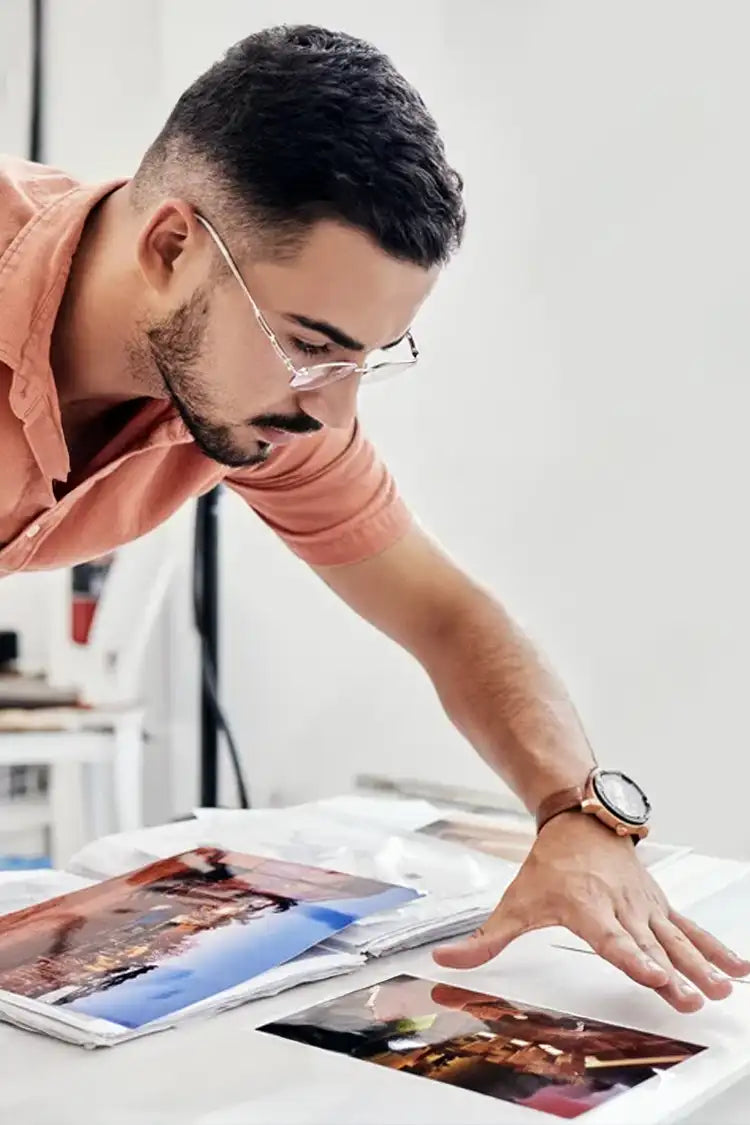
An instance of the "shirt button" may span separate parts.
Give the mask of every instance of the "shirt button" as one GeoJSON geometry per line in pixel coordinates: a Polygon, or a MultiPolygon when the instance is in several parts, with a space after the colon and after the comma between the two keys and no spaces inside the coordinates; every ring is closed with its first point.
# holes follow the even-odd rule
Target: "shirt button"
{"type": "Polygon", "coordinates": [[[25,533],[26,537],[30,539],[34,538],[39,533],[41,529],[41,525],[38,523],[34,523],[28,527],[25,533]]]}

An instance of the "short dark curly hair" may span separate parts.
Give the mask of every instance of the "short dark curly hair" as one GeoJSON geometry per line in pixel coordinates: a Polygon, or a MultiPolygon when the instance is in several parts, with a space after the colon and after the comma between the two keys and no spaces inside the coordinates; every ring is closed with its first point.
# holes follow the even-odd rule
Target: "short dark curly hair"
{"type": "Polygon", "coordinates": [[[426,268],[445,263],[460,244],[465,222],[461,176],[448,165],[438,128],[417,91],[397,71],[390,59],[370,44],[345,33],[308,25],[274,27],[242,39],[183,93],[134,177],[134,200],[152,198],[154,187],[193,187],[197,196],[207,175],[234,212],[269,234],[276,247],[296,248],[313,223],[324,218],[340,221],[368,233],[383,250],[397,258],[426,268]]]}

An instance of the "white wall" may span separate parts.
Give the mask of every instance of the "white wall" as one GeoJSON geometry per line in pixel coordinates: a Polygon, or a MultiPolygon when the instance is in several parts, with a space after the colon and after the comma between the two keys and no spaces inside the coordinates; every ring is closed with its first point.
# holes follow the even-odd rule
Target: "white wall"
{"type": "MultiPolygon", "coordinates": [[[[465,172],[471,219],[466,247],[416,326],[425,361],[419,375],[363,393],[362,415],[422,519],[465,564],[491,584],[553,658],[574,695],[601,759],[630,770],[652,790],[662,835],[720,851],[750,851],[746,822],[749,572],[745,487],[750,468],[747,319],[750,170],[745,139],[750,80],[745,59],[750,17],[741,0],[637,0],[618,5],[589,0],[411,5],[384,0],[369,10],[337,0],[257,0],[251,8],[240,0],[127,0],[56,0],[55,84],[48,136],[52,158],[90,175],[127,172],[179,91],[231,41],[268,22],[312,20],[364,34],[389,51],[423,92],[443,127],[454,162],[465,172]],[[94,98],[82,82],[93,66],[100,84],[94,98]]],[[[344,609],[229,496],[223,510],[224,660],[226,697],[258,799],[336,790],[361,768],[476,782],[487,774],[443,718],[419,669],[344,609]]],[[[192,799],[194,666],[184,596],[173,635],[174,715],[179,741],[178,807],[192,799]]]]}
{"type": "Polygon", "coordinates": [[[31,39],[31,0],[3,0],[0,10],[0,152],[11,152],[26,153],[30,142],[30,112],[32,81],[31,39]]]}

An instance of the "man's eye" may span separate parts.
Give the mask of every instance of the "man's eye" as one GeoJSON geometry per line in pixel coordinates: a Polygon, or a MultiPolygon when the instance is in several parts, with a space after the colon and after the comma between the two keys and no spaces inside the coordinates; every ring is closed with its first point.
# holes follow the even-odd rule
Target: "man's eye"
{"type": "Polygon", "coordinates": [[[300,339],[292,337],[290,342],[294,348],[303,355],[313,357],[327,355],[330,351],[330,344],[315,345],[300,339]]]}

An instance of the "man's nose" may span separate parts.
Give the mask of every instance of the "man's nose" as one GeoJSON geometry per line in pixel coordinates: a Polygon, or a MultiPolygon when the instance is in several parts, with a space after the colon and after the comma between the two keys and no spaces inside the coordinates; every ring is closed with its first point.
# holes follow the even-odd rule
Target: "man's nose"
{"type": "Polygon", "coordinates": [[[334,429],[348,429],[356,418],[356,402],[360,379],[358,375],[353,374],[335,382],[313,389],[300,392],[300,405],[304,412],[321,422],[324,426],[334,429]]]}

